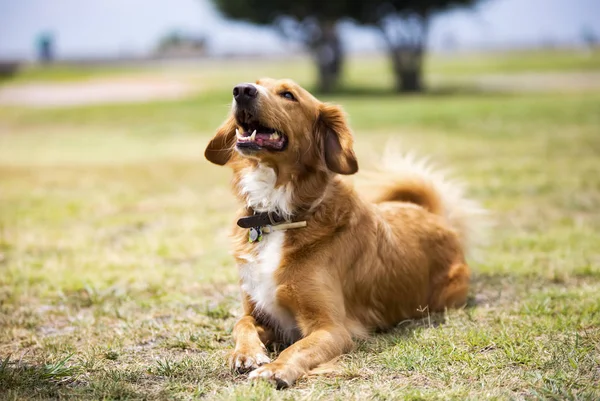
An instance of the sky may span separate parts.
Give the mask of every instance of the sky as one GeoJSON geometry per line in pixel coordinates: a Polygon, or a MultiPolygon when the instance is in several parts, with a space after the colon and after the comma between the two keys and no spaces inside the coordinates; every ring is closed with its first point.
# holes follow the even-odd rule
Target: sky
{"type": "MultiPolygon", "coordinates": [[[[42,32],[52,32],[56,42],[56,51],[59,58],[94,56],[145,55],[153,50],[161,36],[174,31],[200,36],[207,35],[210,54],[246,54],[259,52],[284,53],[294,48],[270,29],[254,27],[250,24],[225,20],[214,8],[208,0],[0,0],[0,58],[35,58],[35,41],[42,32]]],[[[600,38],[600,0],[484,0],[476,9],[453,11],[435,18],[431,28],[429,42],[433,49],[442,49],[450,33],[460,48],[527,46],[545,43],[571,43],[580,41],[583,28],[592,29],[600,38]]],[[[345,47],[350,51],[365,51],[383,48],[383,42],[374,30],[356,28],[349,23],[343,27],[345,47]]]]}

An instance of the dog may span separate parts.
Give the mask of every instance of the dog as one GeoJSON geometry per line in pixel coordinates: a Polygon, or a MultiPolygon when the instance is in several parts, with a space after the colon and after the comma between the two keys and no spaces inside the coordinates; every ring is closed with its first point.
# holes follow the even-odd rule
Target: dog
{"type": "Polygon", "coordinates": [[[231,166],[233,173],[233,191],[242,203],[232,235],[235,259],[239,272],[244,314],[233,328],[235,347],[230,359],[231,368],[241,373],[250,372],[249,379],[268,379],[280,387],[287,387],[312,370],[351,350],[354,338],[364,338],[374,331],[390,329],[403,320],[421,317],[425,314],[462,306],[466,303],[471,271],[465,260],[471,232],[480,210],[476,203],[464,198],[462,187],[445,180],[443,176],[417,160],[392,154],[384,158],[383,167],[370,177],[371,190],[361,194],[343,177],[358,172],[358,163],[353,147],[353,137],[344,112],[339,106],[321,102],[293,81],[264,78],[252,83],[234,86],[231,113],[210,141],[205,151],[205,158],[214,164],[231,166]],[[273,362],[268,356],[266,347],[276,343],[289,344],[273,362]]]}

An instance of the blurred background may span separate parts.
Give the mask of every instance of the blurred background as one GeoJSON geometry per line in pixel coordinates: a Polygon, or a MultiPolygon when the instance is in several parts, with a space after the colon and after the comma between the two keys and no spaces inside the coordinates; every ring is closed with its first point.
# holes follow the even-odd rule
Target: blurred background
{"type": "Polygon", "coordinates": [[[600,332],[600,123],[600,2],[596,0],[372,0],[366,1],[257,0],[0,0],[0,387],[10,399],[76,397],[86,399],[161,398],[190,399],[198,396],[319,399],[335,393],[344,399],[396,398],[481,399],[486,397],[511,398],[598,399],[600,332]],[[229,374],[224,362],[231,344],[230,331],[240,307],[236,268],[229,253],[229,232],[237,205],[229,189],[230,171],[210,164],[202,157],[205,145],[229,112],[233,85],[266,76],[294,79],[323,100],[341,104],[349,115],[361,169],[368,169],[389,139],[452,170],[467,182],[470,195],[490,210],[495,222],[486,251],[473,264],[475,275],[468,309],[452,312],[449,323],[435,329],[416,321],[361,346],[341,362],[347,380],[341,389],[334,378],[313,379],[286,393],[273,393],[265,387],[238,386],[245,378],[229,374]]]}

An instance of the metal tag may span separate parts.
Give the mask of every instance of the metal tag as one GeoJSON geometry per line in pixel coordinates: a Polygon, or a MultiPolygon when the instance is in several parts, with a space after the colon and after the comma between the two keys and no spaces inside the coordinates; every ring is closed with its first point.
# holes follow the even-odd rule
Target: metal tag
{"type": "Polygon", "coordinates": [[[254,242],[259,241],[259,243],[262,239],[262,235],[261,228],[259,227],[253,227],[249,229],[249,242],[253,243],[254,242]]]}

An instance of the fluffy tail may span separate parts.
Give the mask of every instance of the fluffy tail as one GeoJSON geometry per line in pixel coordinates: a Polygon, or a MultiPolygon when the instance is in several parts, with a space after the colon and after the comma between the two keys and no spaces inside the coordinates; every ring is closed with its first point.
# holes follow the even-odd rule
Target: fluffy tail
{"type": "Polygon", "coordinates": [[[411,154],[402,154],[388,147],[375,171],[365,173],[369,181],[365,184],[369,189],[368,193],[370,200],[376,203],[395,201],[413,203],[419,205],[432,213],[445,217],[453,229],[457,231],[466,254],[471,254],[475,247],[486,242],[485,232],[489,222],[486,211],[476,202],[465,197],[465,187],[462,183],[448,178],[446,172],[434,169],[426,159],[419,159],[411,154]]]}

